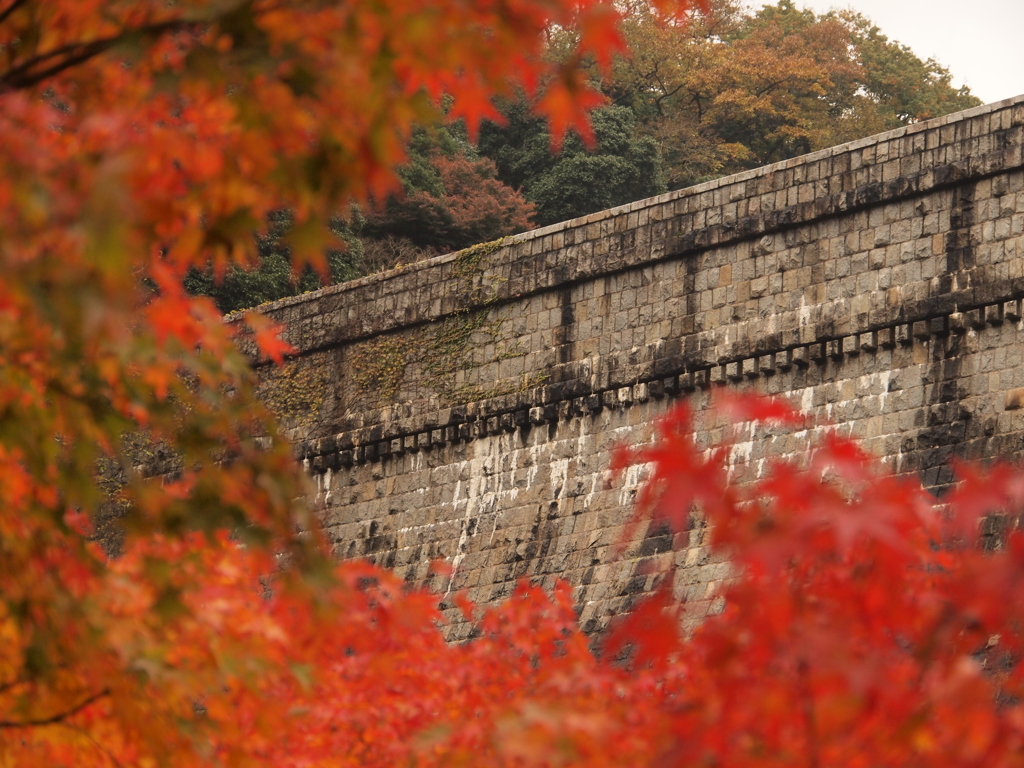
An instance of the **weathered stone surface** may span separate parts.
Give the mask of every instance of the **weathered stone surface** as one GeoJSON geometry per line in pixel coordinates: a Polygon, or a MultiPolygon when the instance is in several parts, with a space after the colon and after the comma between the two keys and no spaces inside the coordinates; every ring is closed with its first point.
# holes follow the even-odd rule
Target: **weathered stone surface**
{"type": "MultiPolygon", "coordinates": [[[[652,438],[652,423],[678,396],[690,396],[699,410],[718,387],[740,387],[783,396],[842,433],[853,433],[898,474],[914,473],[938,493],[951,482],[950,457],[1019,456],[1024,445],[1024,323],[1024,96],[578,219],[272,305],[267,310],[300,353],[283,371],[263,367],[266,399],[281,413],[317,485],[315,499],[339,557],[367,557],[441,590],[464,589],[481,603],[505,597],[523,575],[547,584],[562,576],[573,584],[583,627],[595,630],[654,585],[652,566],[672,560],[679,566],[676,589],[702,611],[711,610],[710,586],[727,575],[727,565],[709,558],[700,526],[676,541],[663,530],[636,530],[618,555],[625,517],[644,472],[635,468],[615,488],[605,485],[609,454],[616,442],[644,443],[652,438]],[[451,576],[429,576],[430,560],[447,559],[451,576]]],[[[760,429],[743,433],[731,452],[738,479],[761,472],[770,457],[804,455],[808,436],[760,429]]],[[[727,425],[707,422],[701,433],[709,441],[725,434],[727,425]]]]}

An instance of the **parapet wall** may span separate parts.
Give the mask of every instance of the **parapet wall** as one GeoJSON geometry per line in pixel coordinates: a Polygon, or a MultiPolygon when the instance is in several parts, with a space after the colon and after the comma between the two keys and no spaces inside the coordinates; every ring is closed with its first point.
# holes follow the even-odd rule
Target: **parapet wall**
{"type": "MultiPolygon", "coordinates": [[[[596,630],[654,584],[649,561],[676,559],[678,589],[695,605],[694,620],[713,605],[708,597],[728,567],[707,557],[699,526],[683,540],[641,528],[620,557],[614,550],[641,473],[610,489],[603,482],[614,443],[650,441],[653,421],[673,398],[689,393],[699,410],[716,386],[736,386],[786,396],[819,419],[860,437],[898,473],[917,473],[938,492],[951,481],[949,457],[1020,456],[1024,442],[1024,162],[1024,97],[1018,97],[291,299],[265,307],[300,353],[284,369],[262,366],[263,394],[290,427],[297,453],[317,480],[317,504],[340,557],[368,557],[442,590],[465,589],[480,603],[502,598],[521,576],[571,581],[585,629],[596,630]],[[441,557],[452,565],[450,577],[428,577],[428,562],[441,557]]],[[[800,454],[808,436],[753,431],[732,451],[739,472],[758,472],[766,457],[800,454]]],[[[708,423],[708,439],[723,427],[708,423]]]]}

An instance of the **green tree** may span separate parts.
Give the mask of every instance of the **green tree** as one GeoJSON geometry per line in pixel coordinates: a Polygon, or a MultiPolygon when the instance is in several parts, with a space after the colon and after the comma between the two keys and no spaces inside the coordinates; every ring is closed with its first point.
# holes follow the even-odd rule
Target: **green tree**
{"type": "Polygon", "coordinates": [[[389,268],[530,229],[534,207],[519,193],[499,180],[492,160],[480,156],[468,140],[464,125],[458,123],[448,126],[416,127],[407,148],[408,161],[396,170],[403,190],[387,196],[384,203],[353,207],[346,219],[336,218],[331,225],[332,232],[345,247],[326,250],[327,281],[309,266],[295,268],[287,241],[292,217],[285,211],[272,216],[266,233],[255,235],[258,261],[254,266],[231,265],[218,275],[213,267],[189,270],[183,282],[186,289],[192,296],[210,296],[223,313],[246,309],[270,301],[307,292],[389,268]]]}
{"type": "MultiPolygon", "coordinates": [[[[222,313],[228,313],[257,306],[270,301],[319,289],[325,285],[323,278],[307,264],[296,271],[286,239],[291,220],[287,213],[278,213],[271,217],[270,225],[265,233],[255,235],[258,264],[250,268],[234,265],[229,266],[222,275],[216,275],[213,268],[188,270],[183,282],[185,288],[192,296],[210,296],[222,313]]],[[[325,255],[331,283],[345,282],[365,274],[362,258],[362,242],[353,234],[349,223],[338,221],[332,225],[333,232],[346,247],[329,249],[325,255]]]]}
{"type": "Polygon", "coordinates": [[[551,137],[545,120],[532,115],[524,102],[513,102],[504,109],[507,125],[482,124],[479,145],[481,152],[495,161],[500,179],[523,192],[524,196],[537,207],[536,219],[538,224],[545,225],[623,204],[665,191],[658,145],[652,137],[638,135],[635,115],[629,108],[610,106],[597,109],[591,115],[596,145],[589,149],[577,134],[568,134],[558,153],[551,153],[551,137]]]}

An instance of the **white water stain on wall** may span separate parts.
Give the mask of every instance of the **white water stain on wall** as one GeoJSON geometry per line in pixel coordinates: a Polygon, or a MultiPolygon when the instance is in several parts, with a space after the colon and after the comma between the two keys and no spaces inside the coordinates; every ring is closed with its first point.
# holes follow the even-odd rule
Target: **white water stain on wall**
{"type": "Polygon", "coordinates": [[[445,594],[449,594],[453,587],[459,568],[468,554],[470,538],[481,530],[483,519],[492,514],[492,523],[489,543],[493,541],[501,511],[506,506],[501,503],[507,498],[516,498],[518,490],[510,479],[514,478],[517,467],[515,435],[503,434],[476,439],[471,445],[472,457],[468,461],[469,481],[464,500],[459,498],[463,484],[458,480],[452,502],[453,509],[457,512],[460,504],[465,504],[456,550],[451,560],[451,572],[445,594]],[[504,465],[508,457],[508,467],[504,465]]]}

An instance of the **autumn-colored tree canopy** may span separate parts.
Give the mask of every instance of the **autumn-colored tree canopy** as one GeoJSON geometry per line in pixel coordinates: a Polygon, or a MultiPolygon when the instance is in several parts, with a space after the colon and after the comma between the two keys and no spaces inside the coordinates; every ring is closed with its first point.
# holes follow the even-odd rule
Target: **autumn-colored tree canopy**
{"type": "MultiPolygon", "coordinates": [[[[817,14],[786,0],[760,6],[731,0],[713,0],[683,23],[661,18],[647,0],[620,2],[628,50],[613,57],[611,69],[589,69],[590,79],[610,103],[597,112],[618,110],[629,114],[629,143],[602,147],[581,159],[571,143],[554,159],[539,152],[547,136],[543,119],[522,116],[526,106],[514,101],[503,106],[507,125],[483,125],[481,150],[498,164],[499,179],[520,190],[537,206],[537,219],[545,223],[575,217],[667,190],[680,188],[974,106],[981,102],[965,88],[953,88],[950,72],[934,60],[922,60],[904,45],[892,40],[866,18],[849,10],[817,14]],[[600,166],[608,182],[597,195],[587,166],[600,166]],[[638,175],[646,181],[642,186],[630,181],[638,175]],[[557,192],[552,192],[551,178],[557,177],[557,192]]],[[[553,35],[548,55],[558,61],[573,56],[578,36],[569,28],[553,35]]]]}
{"type": "Polygon", "coordinates": [[[750,11],[733,0],[712,0],[708,13],[700,14],[689,26],[662,22],[644,2],[632,3],[624,27],[631,53],[617,57],[610,76],[601,76],[603,90],[617,103],[633,108],[645,131],[658,139],[664,155],[669,186],[676,189],[706,178],[748,169],[980,104],[967,88],[953,88],[949,71],[933,60],[922,61],[907,47],[889,39],[865,17],[848,10],[818,15],[787,0],[750,11]]]}
{"type": "Polygon", "coordinates": [[[377,241],[387,238],[401,239],[431,255],[450,252],[530,229],[532,224],[533,207],[513,188],[497,180],[494,163],[479,154],[469,141],[461,124],[415,130],[409,146],[409,160],[398,170],[403,186],[402,194],[377,203],[361,212],[363,221],[357,225],[363,248],[372,251],[377,241]]]}
{"type": "MultiPolygon", "coordinates": [[[[250,372],[210,300],[185,296],[181,280],[192,266],[222,271],[253,258],[256,231],[274,211],[291,210],[290,248],[296,265],[322,254],[327,220],[352,202],[391,191],[413,124],[439,116],[442,96],[456,94],[448,113],[472,126],[493,111],[489,96],[524,88],[558,135],[570,124],[587,134],[583,108],[594,102],[575,64],[619,47],[618,10],[595,2],[420,2],[3,0],[0,14],[0,766],[608,765],[698,764],[1000,766],[1021,763],[1021,606],[1024,540],[1011,530],[1001,551],[985,554],[972,545],[980,515],[1020,510],[1024,480],[1010,469],[964,470],[960,489],[938,510],[920,490],[889,478],[844,441],[827,438],[805,468],[780,463],[755,485],[731,485],[724,452],[696,447],[681,409],[664,422],[658,442],[620,460],[651,463],[652,479],[636,524],[658,517],[681,531],[702,514],[713,543],[735,563],[736,578],[724,590],[724,612],[682,639],[671,583],[611,633],[596,656],[577,629],[567,588],[550,597],[525,585],[505,605],[478,617],[480,638],[457,647],[444,643],[434,599],[365,564],[331,565],[303,505],[299,469],[253,396],[250,372]],[[577,55],[558,65],[543,57],[546,30],[578,28],[577,55]],[[89,538],[114,518],[125,538],[103,537],[120,555],[112,558],[89,538]]],[[[722,404],[723,419],[795,422],[799,418],[777,403],[735,398],[722,404]]],[[[247,316],[265,356],[287,354],[264,319],[247,316]]]]}
{"type": "MultiPolygon", "coordinates": [[[[782,0],[755,10],[733,0],[708,0],[682,18],[667,17],[648,0],[615,3],[627,49],[580,54],[580,26],[552,26],[544,37],[543,56],[565,66],[581,65],[590,86],[606,100],[588,113],[592,143],[571,131],[559,145],[532,93],[519,91],[496,102],[502,121],[484,121],[474,142],[459,119],[416,126],[405,143],[406,159],[398,170],[402,188],[349,211],[347,220],[334,219],[333,228],[347,242],[347,250],[328,249],[330,280],[338,282],[552,223],[562,221],[973,106],[980,102],[965,88],[953,88],[949,71],[933,60],[923,60],[853,11],[818,14],[782,0]]],[[[225,313],[322,286],[314,271],[293,270],[286,239],[260,237],[260,266],[255,270],[229,269],[223,280],[215,267],[193,271],[186,282],[190,293],[211,296],[225,313]]]]}
{"type": "MultiPolygon", "coordinates": [[[[183,284],[190,294],[210,296],[223,313],[251,308],[265,302],[321,288],[326,283],[337,283],[532,229],[534,206],[512,187],[498,180],[493,162],[480,156],[468,139],[463,120],[452,124],[413,128],[404,163],[396,169],[401,189],[381,200],[375,199],[331,219],[330,228],[342,243],[326,250],[328,273],[326,277],[309,267],[295,271],[288,242],[292,217],[287,210],[275,211],[266,231],[256,236],[259,265],[232,266],[222,276],[211,266],[190,269],[183,284]]],[[[544,152],[548,152],[551,137],[545,135],[544,152]]]]}

